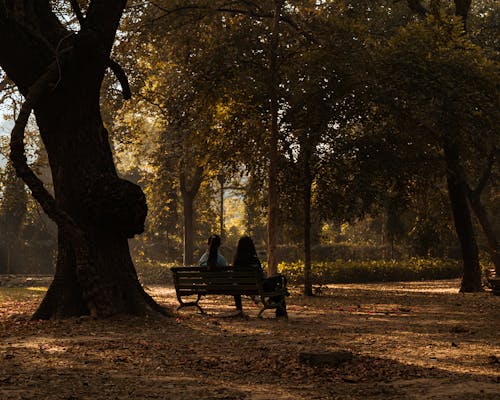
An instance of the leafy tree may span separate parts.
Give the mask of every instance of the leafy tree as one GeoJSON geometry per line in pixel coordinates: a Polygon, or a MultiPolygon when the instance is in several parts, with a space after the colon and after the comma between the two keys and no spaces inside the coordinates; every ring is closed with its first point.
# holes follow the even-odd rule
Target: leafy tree
{"type": "Polygon", "coordinates": [[[184,221],[184,262],[192,265],[195,239],[195,200],[204,181],[214,178],[224,170],[224,176],[237,171],[243,155],[248,149],[248,141],[244,135],[249,118],[242,114],[235,97],[244,96],[240,91],[250,92],[242,83],[248,83],[248,66],[251,55],[246,55],[248,30],[238,17],[221,18],[221,14],[207,11],[192,22],[191,17],[198,14],[196,10],[186,15],[175,13],[171,16],[159,5],[151,5],[145,9],[140,30],[127,43],[120,47],[125,61],[129,61],[133,76],[140,77],[133,80],[140,95],[137,101],[127,106],[123,117],[123,121],[131,120],[130,115],[138,115],[136,119],[155,119],[157,136],[139,135],[159,148],[153,152],[155,171],[171,181],[180,192],[183,208],[182,213],[184,221]],[[128,60],[128,50],[142,50],[134,60],[128,60]],[[158,10],[165,13],[160,19],[157,14],[158,10]],[[186,21],[185,25],[178,21],[186,21]]]}
{"type": "Polygon", "coordinates": [[[472,166],[479,157],[487,155],[498,138],[498,99],[491,88],[498,88],[498,67],[484,55],[481,49],[474,45],[463,34],[461,21],[449,20],[440,13],[439,17],[430,17],[419,23],[414,23],[401,30],[381,53],[380,66],[383,77],[379,86],[379,100],[390,108],[390,113],[396,116],[401,131],[411,135],[411,142],[420,143],[421,148],[428,148],[443,156],[444,162],[442,173],[446,177],[451,206],[458,238],[461,244],[464,262],[464,274],[461,291],[481,290],[481,275],[478,259],[478,253],[467,200],[467,177],[464,166],[472,166]]]}
{"type": "Polygon", "coordinates": [[[22,3],[7,0],[0,5],[0,65],[26,99],[12,133],[11,156],[15,168],[44,210],[58,225],[58,255],[55,277],[41,305],[35,314],[34,318],[55,318],[86,314],[105,316],[121,313],[145,314],[151,312],[165,312],[144,291],[139,283],[129,252],[127,238],[142,232],[147,209],[144,194],[139,187],[117,176],[108,140],[108,133],[103,124],[99,108],[99,93],[106,69],[110,66],[120,78],[125,95],[128,89],[122,70],[109,58],[117,27],[126,4],[123,0],[105,1],[89,1],[85,15],[79,10],[77,2],[72,1],[71,5],[81,25],[77,32],[71,30],[75,25],[65,27],[48,1],[22,3]],[[33,109],[41,136],[48,154],[54,185],[54,198],[45,188],[26,163],[23,141],[25,125],[33,109]]]}

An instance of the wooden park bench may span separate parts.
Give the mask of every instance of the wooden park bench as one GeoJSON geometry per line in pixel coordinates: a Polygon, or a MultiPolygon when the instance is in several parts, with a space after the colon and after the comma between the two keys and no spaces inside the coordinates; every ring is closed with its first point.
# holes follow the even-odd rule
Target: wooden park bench
{"type": "Polygon", "coordinates": [[[219,269],[208,271],[206,267],[191,266],[189,267],[171,267],[177,298],[180,304],[178,310],[184,307],[191,306],[197,307],[202,314],[206,314],[199,304],[200,299],[204,296],[211,295],[239,295],[258,296],[259,299],[263,306],[258,315],[260,318],[266,309],[273,309],[282,308],[285,297],[288,294],[285,279],[281,285],[277,285],[274,291],[265,291],[263,287],[263,279],[262,275],[259,271],[252,269],[240,269],[234,270],[230,268],[219,269]],[[195,300],[184,300],[189,297],[192,298],[196,296],[195,300]],[[279,301],[275,301],[277,297],[284,300],[279,301]]]}

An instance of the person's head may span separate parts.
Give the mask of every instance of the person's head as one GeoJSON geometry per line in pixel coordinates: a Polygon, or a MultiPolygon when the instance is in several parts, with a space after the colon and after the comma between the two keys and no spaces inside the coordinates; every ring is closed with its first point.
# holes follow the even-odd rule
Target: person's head
{"type": "Polygon", "coordinates": [[[218,250],[221,244],[221,239],[219,235],[213,234],[209,237],[208,242],[208,253],[207,267],[210,269],[214,269],[217,265],[218,250]]]}
{"type": "Polygon", "coordinates": [[[235,257],[235,261],[238,260],[247,260],[252,257],[257,255],[256,254],[256,250],[254,244],[252,240],[249,236],[244,236],[239,239],[238,243],[235,257]]]}
{"type": "Polygon", "coordinates": [[[212,234],[208,239],[208,240],[207,244],[210,249],[213,245],[217,250],[220,246],[221,244],[221,238],[220,236],[216,234],[212,234]]]}

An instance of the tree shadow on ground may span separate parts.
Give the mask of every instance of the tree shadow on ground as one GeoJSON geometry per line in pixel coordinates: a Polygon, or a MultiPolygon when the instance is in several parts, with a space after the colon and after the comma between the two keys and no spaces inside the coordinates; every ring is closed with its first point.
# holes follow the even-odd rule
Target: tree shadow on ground
{"type": "MultiPolygon", "coordinates": [[[[391,292],[333,288],[325,296],[312,299],[293,294],[289,299],[290,321],[275,320],[271,312],[263,319],[256,319],[257,309],[248,298],[243,302],[249,318],[221,318],[212,315],[204,316],[189,310],[179,313],[177,318],[161,319],[114,318],[106,320],[82,318],[59,321],[28,321],[29,312],[36,307],[36,299],[29,299],[2,313],[0,324],[0,399],[110,399],[114,398],[161,399],[397,399],[498,399],[497,388],[500,381],[499,354],[498,337],[490,319],[499,305],[489,297],[445,294],[428,298],[419,293],[402,297],[391,292]],[[299,355],[301,351],[328,351],[342,349],[353,352],[353,359],[337,366],[314,367],[300,362],[299,355]]],[[[234,307],[233,298],[221,296],[203,299],[208,312],[217,315],[230,313],[234,307]]],[[[151,289],[151,293],[166,306],[175,306],[176,300],[171,288],[151,289]]]]}

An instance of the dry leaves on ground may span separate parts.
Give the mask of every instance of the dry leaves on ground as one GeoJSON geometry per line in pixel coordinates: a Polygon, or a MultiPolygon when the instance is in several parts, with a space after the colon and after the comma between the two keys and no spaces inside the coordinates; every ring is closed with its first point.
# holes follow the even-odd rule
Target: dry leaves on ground
{"type": "MultiPolygon", "coordinates": [[[[289,299],[289,321],[276,320],[270,311],[262,319],[256,319],[258,309],[249,298],[244,303],[248,318],[230,318],[234,310],[232,297],[207,297],[201,301],[210,315],[202,316],[193,309],[179,312],[176,318],[160,319],[115,318],[104,320],[81,318],[59,321],[29,321],[30,316],[44,292],[25,288],[0,289],[0,399],[21,399],[192,399],[416,399],[500,399],[500,344],[498,332],[500,327],[500,298],[487,293],[458,295],[458,281],[437,281],[433,282],[375,285],[334,285],[322,290],[321,296],[305,298],[295,289],[289,299]],[[327,353],[339,350],[351,352],[352,358],[338,365],[301,363],[300,352],[327,353]]],[[[177,306],[174,289],[170,287],[152,286],[149,291],[161,303],[169,307],[177,306]]]]}

